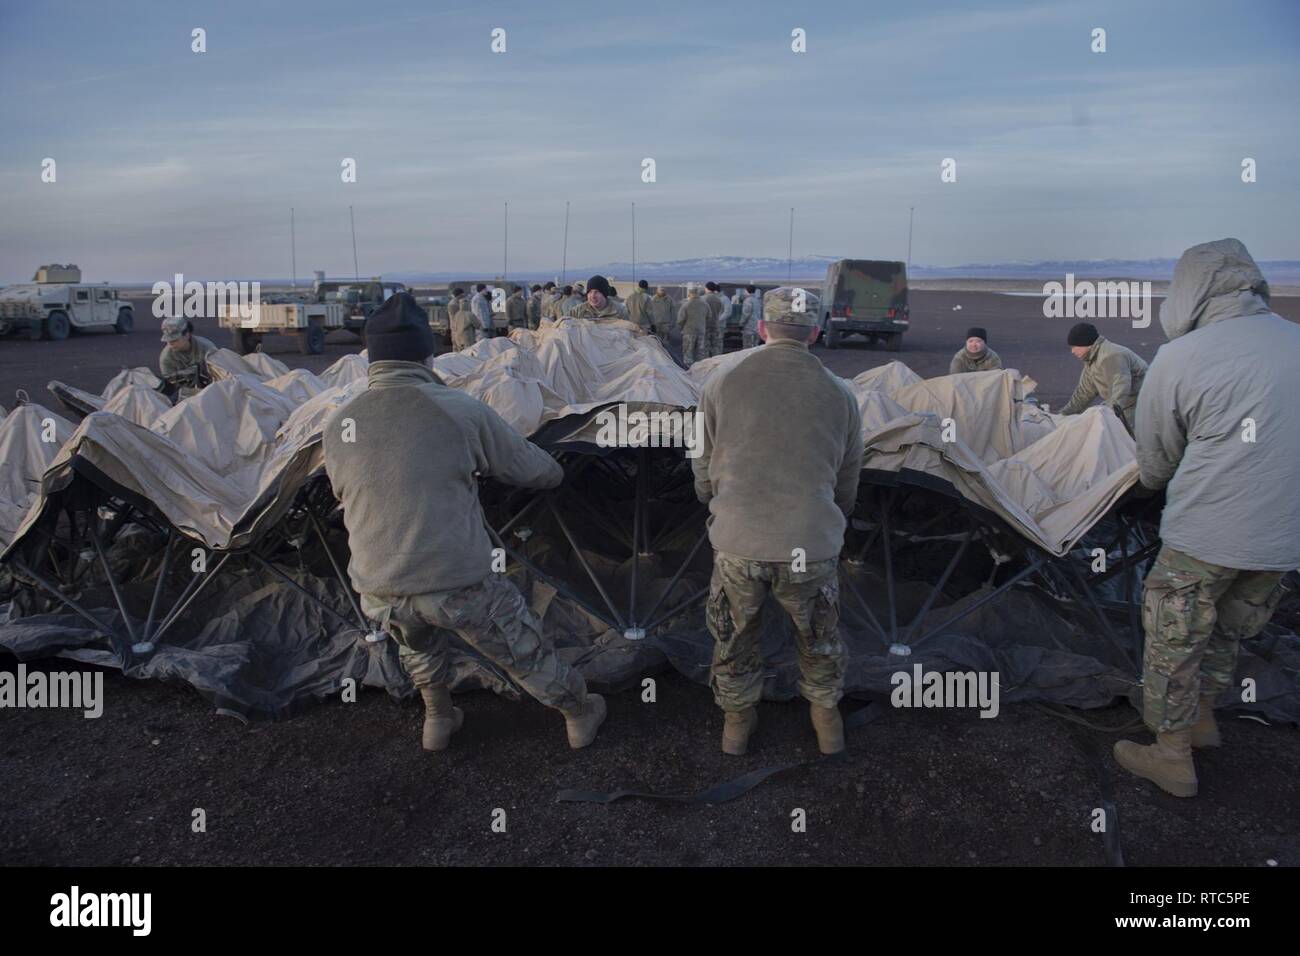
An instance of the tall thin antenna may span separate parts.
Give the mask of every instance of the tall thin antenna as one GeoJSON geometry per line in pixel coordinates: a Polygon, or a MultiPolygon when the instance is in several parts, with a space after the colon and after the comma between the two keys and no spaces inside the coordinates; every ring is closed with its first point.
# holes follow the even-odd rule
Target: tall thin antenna
{"type": "Polygon", "coordinates": [[[913,229],[914,207],[909,205],[909,233],[907,259],[907,271],[910,276],[911,273],[912,243],[913,229]]]}
{"type": "Polygon", "coordinates": [[[359,269],[357,257],[355,230],[355,224],[353,208],[350,204],[349,211],[351,226],[352,244],[354,259],[354,278],[359,282],[359,269]]]}
{"type": "Polygon", "coordinates": [[[504,283],[508,276],[508,200],[504,204],[504,224],[503,247],[503,266],[502,279],[504,283]]]}
{"type": "Polygon", "coordinates": [[[564,285],[567,277],[567,244],[569,228],[569,211],[570,203],[566,200],[565,224],[562,269],[562,278],[561,285],[564,285]]]}
{"type": "Polygon", "coordinates": [[[294,209],[295,208],[291,207],[291,249],[292,269],[291,288],[296,289],[296,229],[294,209]]]}
{"type": "Polygon", "coordinates": [[[792,261],[793,239],[794,207],[790,207],[790,214],[789,239],[788,262],[788,268],[787,281],[790,281],[792,276],[792,261]]]}
{"type": "Polygon", "coordinates": [[[631,206],[632,236],[632,279],[634,285],[636,281],[636,231],[635,208],[635,201],[632,201],[631,206]]]}

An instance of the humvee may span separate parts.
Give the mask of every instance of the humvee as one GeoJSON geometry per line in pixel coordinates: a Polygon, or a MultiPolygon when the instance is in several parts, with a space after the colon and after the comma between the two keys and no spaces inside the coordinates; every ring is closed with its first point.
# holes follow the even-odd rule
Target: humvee
{"type": "Polygon", "coordinates": [[[364,341],[364,329],[366,321],[389,298],[396,293],[409,291],[403,283],[383,280],[377,276],[368,280],[316,280],[313,285],[316,303],[338,302],[345,306],[343,325],[364,341]]]}
{"type": "Polygon", "coordinates": [[[47,339],[60,340],[67,338],[71,331],[95,328],[113,328],[116,333],[125,334],[133,331],[133,304],[119,297],[119,290],[104,285],[82,284],[79,266],[51,264],[39,267],[30,283],[13,284],[0,291],[0,335],[25,328],[31,340],[47,339]]]}
{"type": "Polygon", "coordinates": [[[836,348],[846,335],[857,334],[866,337],[869,342],[883,342],[888,351],[898,351],[910,323],[906,267],[904,262],[869,260],[840,260],[829,265],[822,290],[822,339],[828,348],[836,348]]]}

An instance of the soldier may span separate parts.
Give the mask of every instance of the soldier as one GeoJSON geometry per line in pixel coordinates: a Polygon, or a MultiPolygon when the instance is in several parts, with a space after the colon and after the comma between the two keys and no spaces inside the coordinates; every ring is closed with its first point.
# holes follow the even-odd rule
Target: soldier
{"type": "Polygon", "coordinates": [[[564,290],[564,297],[559,308],[560,315],[563,317],[573,317],[576,310],[585,302],[585,293],[580,293],[577,286],[566,286],[564,290]]]}
{"type": "Polygon", "coordinates": [[[449,324],[452,340],[452,347],[454,351],[463,351],[475,343],[474,328],[474,320],[465,297],[466,293],[464,289],[458,287],[453,290],[452,298],[449,303],[449,324]]]}
{"type": "Polygon", "coordinates": [[[473,333],[476,341],[481,341],[493,336],[493,322],[490,304],[488,300],[486,283],[478,283],[475,287],[475,292],[470,301],[470,309],[474,320],[473,333]]]}
{"type": "Polygon", "coordinates": [[[761,299],[754,284],[748,284],[746,288],[746,296],[741,305],[742,327],[742,348],[752,348],[759,344],[757,325],[762,316],[761,307],[761,299]]]}
{"type": "Polygon", "coordinates": [[[664,286],[658,286],[648,305],[653,329],[656,336],[665,344],[670,342],[674,321],[675,307],[673,301],[667,294],[664,286]]]}
{"type": "Polygon", "coordinates": [[[951,361],[949,374],[954,374],[1002,369],[1002,363],[997,353],[987,346],[987,331],[981,327],[972,327],[967,330],[965,346],[955,354],[951,361]]]}
{"type": "Polygon", "coordinates": [[[686,368],[690,368],[696,361],[708,357],[707,348],[707,330],[711,317],[709,307],[700,294],[700,286],[696,283],[688,283],[686,300],[679,309],[677,320],[677,326],[681,333],[683,360],[686,368]]]}
{"type": "Polygon", "coordinates": [[[527,327],[535,331],[540,325],[543,292],[542,285],[533,284],[527,303],[527,327]]]}
{"type": "Polygon", "coordinates": [[[525,300],[523,287],[519,286],[511,293],[506,302],[507,331],[503,334],[509,334],[509,330],[528,327],[527,318],[527,304],[525,300]]]}
{"type": "Polygon", "coordinates": [[[547,489],[559,486],[564,472],[551,457],[519,435],[489,407],[463,392],[445,386],[427,363],[435,348],[425,313],[407,293],[397,293],[369,319],[367,333],[370,356],[367,390],[337,412],[323,430],[324,464],[334,492],[342,504],[351,553],[349,574],[366,614],[399,642],[400,659],[426,705],[421,745],[427,750],[444,750],[463,722],[463,711],[452,706],[447,631],[452,631],[539,701],[564,713],[569,744],[576,749],[591,743],[607,711],[601,696],[587,693],[583,677],[557,655],[518,589],[504,575],[491,570],[492,550],[477,492],[479,475],[525,488],[547,489]]]}
{"type": "Polygon", "coordinates": [[[638,281],[637,288],[631,293],[623,304],[627,314],[628,320],[635,323],[644,331],[649,332],[651,328],[651,319],[649,306],[651,299],[648,289],[648,282],[643,279],[638,281]]]}
{"type": "Polygon", "coordinates": [[[1134,413],[1140,388],[1147,370],[1147,363],[1132,350],[1100,337],[1097,328],[1090,323],[1080,322],[1070,329],[1067,339],[1070,351],[1085,364],[1076,389],[1065,407],[1060,410],[1062,415],[1080,414],[1098,397],[1114,409],[1131,433],[1134,427],[1134,413]]]}
{"type": "Polygon", "coordinates": [[[159,366],[162,382],[160,390],[170,398],[187,398],[196,394],[211,381],[206,362],[209,357],[218,347],[208,339],[194,334],[193,325],[187,318],[175,317],[162,320],[161,341],[165,344],[159,355],[159,366]]]}
{"type": "Polygon", "coordinates": [[[723,298],[716,283],[711,281],[706,283],[705,287],[707,291],[704,300],[710,311],[710,317],[706,330],[706,355],[710,357],[722,354],[722,332],[720,323],[724,308],[723,298]]]}
{"type": "Polygon", "coordinates": [[[548,281],[543,287],[543,295],[541,301],[539,320],[554,319],[554,306],[560,294],[554,282],[548,281]]]}
{"type": "Polygon", "coordinates": [[[1256,636],[1272,616],[1282,595],[1281,574],[1300,565],[1300,511],[1295,506],[1295,489],[1300,483],[1300,413],[1294,401],[1295,370],[1300,363],[1300,328],[1269,310],[1269,286],[1242,242],[1226,238],[1187,249],[1180,259],[1159,317],[1168,341],[1157,353],[1138,398],[1137,455],[1142,487],[1167,491],[1160,529],[1162,548],[1145,581],[1142,618],[1144,630],[1143,718],[1157,741],[1148,747],[1121,740],[1113,749],[1120,766],[1177,796],[1194,796],[1199,788],[1191,748],[1219,746],[1221,740],[1212,710],[1217,702],[1231,702],[1239,642],[1256,636]]]}
{"type": "Polygon", "coordinates": [[[716,701],[724,712],[723,753],[743,755],[756,722],[764,677],[759,637],[763,602],[769,593],[790,616],[795,627],[801,675],[799,690],[807,700],[821,753],[830,754],[844,750],[844,730],[839,711],[847,655],[838,631],[838,560],[848,516],[854,508],[864,449],[861,418],[855,396],[809,350],[819,331],[815,304],[803,309],[803,291],[784,286],[766,295],[759,333],[767,346],[707,380],[696,412],[703,417],[698,456],[693,461],[697,498],[709,505],[708,535],[716,554],[705,619],[715,641],[710,678],[716,701]]]}
{"type": "Polygon", "coordinates": [[[612,288],[603,275],[593,275],[587,282],[586,300],[574,313],[575,317],[593,320],[609,320],[614,319],[629,320],[624,305],[614,300],[612,288]]]}

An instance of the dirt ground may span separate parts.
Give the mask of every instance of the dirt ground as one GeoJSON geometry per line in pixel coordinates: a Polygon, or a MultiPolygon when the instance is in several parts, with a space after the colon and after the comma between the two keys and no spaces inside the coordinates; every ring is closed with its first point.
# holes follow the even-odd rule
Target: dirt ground
{"type": "MultiPolygon", "coordinates": [[[[570,864],[589,865],[848,864],[1103,865],[1107,860],[1092,812],[1103,803],[1099,767],[1112,785],[1123,858],[1129,865],[1300,865],[1300,734],[1247,719],[1226,719],[1223,749],[1198,753],[1201,795],[1180,801],[1122,773],[1108,755],[1115,733],[1077,727],[1030,705],[1004,706],[995,720],[960,712],[882,709],[883,716],[851,732],[845,757],[819,760],[805,706],[765,703],[754,745],[746,758],[726,757],[717,750],[722,721],[707,689],[670,672],[656,675],[657,701],[647,704],[635,689],[609,697],[610,717],[597,742],[582,752],[567,749],[560,717],[531,702],[512,703],[481,691],[459,696],[467,722],[448,752],[433,756],[419,750],[420,708],[369,690],[351,705],[332,698],[283,723],[246,725],[224,716],[186,685],[135,682],[106,671],[104,716],[87,721],[77,711],[0,709],[0,864],[570,864]],[[730,803],[685,805],[632,799],[606,805],[556,802],[562,789],[690,794],[761,768],[797,763],[730,803]],[[194,810],[205,810],[206,833],[193,833],[194,810]],[[492,830],[496,810],[505,811],[505,833],[492,830]],[[806,832],[792,827],[797,809],[806,813],[806,832]]],[[[1068,320],[1044,320],[1035,299],[966,292],[918,292],[904,351],[893,355],[857,345],[819,354],[842,375],[898,358],[923,375],[943,374],[968,325],[983,325],[1005,361],[1037,378],[1042,399],[1057,407],[1071,393],[1079,366],[1063,345],[1068,320]]],[[[130,338],[96,333],[60,342],[0,341],[0,402],[22,386],[35,400],[53,403],[43,386],[52,377],[96,392],[119,367],[155,363],[159,346],[150,319],[130,338]]],[[[323,356],[299,356],[288,339],[268,349],[291,365],[320,369],[359,345],[347,333],[334,333],[323,356]]],[[[1162,339],[1157,326],[1135,331],[1117,322],[1099,323],[1106,334],[1149,357],[1162,339]]],[[[1124,704],[1081,716],[1105,728],[1130,723],[1136,715],[1124,704]]],[[[1277,299],[1276,308],[1300,320],[1300,299],[1277,299]]],[[[27,666],[66,671],[76,665],[52,661],[27,666]]],[[[0,654],[0,670],[14,670],[14,659],[0,654]]],[[[224,345],[224,335],[199,328],[224,345]]],[[[847,712],[867,701],[845,701],[847,712]]]]}

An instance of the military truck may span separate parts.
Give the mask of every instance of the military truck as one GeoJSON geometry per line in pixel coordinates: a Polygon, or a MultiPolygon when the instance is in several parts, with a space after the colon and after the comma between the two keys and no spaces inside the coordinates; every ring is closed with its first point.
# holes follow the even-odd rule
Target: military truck
{"type": "Polygon", "coordinates": [[[903,336],[910,324],[906,267],[904,262],[871,260],[846,260],[837,261],[829,265],[822,290],[822,340],[829,349],[837,348],[847,335],[861,335],[871,343],[883,343],[888,351],[900,351],[903,336]]]}
{"type": "Polygon", "coordinates": [[[441,354],[450,350],[451,337],[448,305],[450,296],[428,296],[419,302],[429,316],[429,323],[435,339],[435,354],[441,354]]]}
{"type": "Polygon", "coordinates": [[[52,264],[38,267],[32,282],[9,285],[0,291],[0,335],[25,330],[31,340],[49,339],[60,340],[67,338],[71,331],[95,328],[112,328],[118,335],[133,331],[133,304],[119,296],[119,291],[104,284],[82,284],[79,266],[52,264]]]}
{"type": "Polygon", "coordinates": [[[345,327],[345,306],[337,302],[262,301],[255,306],[245,309],[238,303],[222,303],[218,308],[218,326],[231,330],[232,349],[243,356],[259,349],[265,336],[277,334],[297,336],[301,354],[320,354],[323,350],[327,331],[345,327]],[[244,310],[252,313],[245,317],[244,310]]]}
{"type": "Polygon", "coordinates": [[[312,285],[316,303],[339,303],[345,306],[344,326],[364,341],[364,329],[366,321],[388,298],[397,293],[409,291],[403,283],[383,280],[379,276],[366,280],[326,280],[318,277],[312,285]]]}

